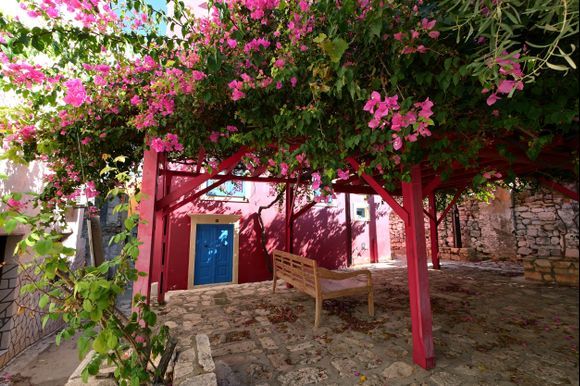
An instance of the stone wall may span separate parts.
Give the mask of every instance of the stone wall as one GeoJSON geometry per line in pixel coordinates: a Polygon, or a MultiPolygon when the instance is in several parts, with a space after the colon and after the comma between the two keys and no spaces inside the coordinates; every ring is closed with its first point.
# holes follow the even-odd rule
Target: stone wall
{"type": "Polygon", "coordinates": [[[11,254],[19,237],[10,235],[7,239],[5,258],[5,263],[1,269],[0,290],[0,368],[29,346],[43,337],[52,333],[62,327],[62,321],[49,320],[43,329],[41,320],[42,316],[38,309],[39,293],[21,294],[20,287],[35,280],[32,267],[25,271],[19,271],[19,265],[16,257],[11,254]]]}
{"type": "Polygon", "coordinates": [[[517,253],[524,261],[525,275],[527,279],[571,285],[578,285],[579,251],[579,207],[577,202],[542,187],[537,193],[523,192],[517,195],[517,203],[514,209],[516,227],[515,238],[518,246],[517,253]]]}
{"type": "MultiPolygon", "coordinates": [[[[465,200],[458,205],[462,247],[457,249],[454,242],[451,211],[438,227],[439,235],[440,255],[441,259],[460,260],[482,260],[486,259],[501,260],[525,261],[526,277],[532,280],[538,280],[578,285],[578,257],[579,239],[578,232],[579,214],[578,203],[558,193],[544,188],[513,193],[503,189],[498,189],[493,200],[489,203],[472,200],[465,200]]],[[[404,223],[391,211],[390,218],[390,226],[392,255],[398,258],[405,257],[404,223]]],[[[429,231],[428,222],[425,215],[427,245],[429,250],[429,231]]]]}

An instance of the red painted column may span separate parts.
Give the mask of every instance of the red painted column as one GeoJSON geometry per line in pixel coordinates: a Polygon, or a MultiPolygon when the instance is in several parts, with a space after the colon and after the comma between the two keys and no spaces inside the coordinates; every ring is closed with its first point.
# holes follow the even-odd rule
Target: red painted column
{"type": "Polygon", "coordinates": [[[345,193],[345,217],[346,227],[347,249],[347,266],[352,266],[352,227],[351,210],[351,206],[350,193],[345,193]]]}
{"type": "Polygon", "coordinates": [[[421,173],[420,167],[416,165],[411,168],[411,182],[402,182],[403,206],[410,216],[405,225],[408,280],[412,324],[413,346],[413,362],[426,369],[435,367],[435,360],[432,331],[432,314],[430,300],[427,264],[425,230],[423,216],[421,173]]]}
{"type": "Polygon", "coordinates": [[[148,276],[139,276],[133,285],[133,296],[139,294],[145,296],[149,303],[150,293],[150,289],[154,250],[155,218],[155,205],[157,189],[158,169],[160,154],[150,148],[144,152],[143,179],[142,178],[141,189],[142,197],[138,207],[139,216],[142,222],[138,227],[138,240],[140,241],[139,250],[139,254],[135,263],[135,268],[140,272],[145,272],[148,276]]]}
{"type": "Polygon", "coordinates": [[[288,183],[286,184],[285,201],[285,244],[286,252],[293,253],[293,221],[292,217],[293,213],[293,191],[292,184],[288,183]]]}
{"type": "Polygon", "coordinates": [[[431,256],[432,264],[434,269],[440,269],[439,251],[437,221],[437,217],[435,194],[434,192],[429,192],[429,205],[430,223],[429,221],[431,248],[431,256]]]}
{"type": "Polygon", "coordinates": [[[378,244],[377,240],[376,213],[375,203],[374,199],[374,195],[368,195],[369,217],[369,241],[370,257],[371,263],[378,263],[378,244]]]}

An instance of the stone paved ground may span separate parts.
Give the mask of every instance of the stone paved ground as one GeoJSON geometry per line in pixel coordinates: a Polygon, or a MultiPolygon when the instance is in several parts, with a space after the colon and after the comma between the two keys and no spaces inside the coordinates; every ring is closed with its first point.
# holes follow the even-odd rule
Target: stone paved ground
{"type": "Polygon", "coordinates": [[[279,286],[280,291],[273,295],[270,282],[225,286],[171,293],[168,303],[160,308],[161,318],[179,339],[179,352],[192,346],[196,332],[209,334],[220,385],[298,385],[314,383],[329,385],[398,385],[419,384],[436,385],[531,385],[578,384],[578,289],[542,285],[523,281],[521,269],[490,264],[479,265],[473,264],[444,263],[442,271],[430,271],[437,368],[428,372],[411,363],[411,330],[405,268],[374,269],[376,318],[367,316],[366,298],[343,298],[332,301],[325,301],[321,328],[313,330],[314,300],[298,291],[279,286]]]}

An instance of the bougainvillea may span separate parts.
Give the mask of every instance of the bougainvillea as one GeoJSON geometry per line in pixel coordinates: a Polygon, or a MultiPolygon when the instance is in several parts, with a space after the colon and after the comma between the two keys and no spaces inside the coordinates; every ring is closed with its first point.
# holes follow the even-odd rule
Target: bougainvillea
{"type": "MultiPolygon", "coordinates": [[[[578,132],[577,52],[574,45],[578,36],[578,1],[481,1],[476,10],[469,1],[381,0],[326,0],[318,1],[236,0],[211,2],[207,17],[198,18],[180,1],[172,2],[171,16],[147,6],[145,0],[20,0],[24,10],[37,24],[0,17],[0,68],[3,89],[12,91],[20,105],[1,117],[4,157],[19,161],[42,160],[51,168],[43,193],[34,203],[47,213],[70,204],[81,193],[104,196],[109,189],[117,189],[126,179],[115,176],[138,175],[144,149],[149,146],[189,165],[204,153],[203,166],[210,167],[244,146],[248,149],[243,165],[252,172],[263,165],[269,174],[300,177],[325,199],[332,197],[331,181],[348,179],[354,172],[344,160],[353,155],[389,189],[405,178],[409,165],[427,161],[444,174],[454,162],[469,167],[478,163],[477,152],[496,138],[510,138],[526,147],[530,157],[536,156],[552,139],[578,132]],[[167,26],[165,33],[159,33],[159,25],[167,26]]],[[[497,175],[497,170],[484,170],[482,181],[497,175]]],[[[13,197],[8,206],[17,210],[22,203],[13,197]]]]}
{"type": "Polygon", "coordinates": [[[86,182],[68,176],[83,167],[85,176],[102,190],[106,184],[100,173],[103,166],[102,154],[128,156],[127,167],[137,168],[147,136],[154,150],[170,152],[175,158],[194,159],[202,147],[210,163],[246,144],[258,161],[268,166],[272,174],[290,175],[298,170],[321,173],[320,185],[327,186],[348,168],[344,161],[347,155],[364,155],[366,168],[386,177],[387,186],[405,174],[405,166],[424,158],[443,169],[452,159],[467,165],[476,162],[476,151],[488,137],[508,135],[539,149],[548,142],[547,135],[577,130],[575,72],[557,72],[575,66],[576,52],[569,54],[577,26],[577,12],[556,2],[542,12],[527,3],[517,8],[509,2],[490,2],[482,12],[505,12],[500,24],[487,25],[483,19],[451,2],[404,1],[386,4],[376,1],[314,2],[242,1],[214,2],[206,18],[195,19],[188,8],[177,2],[172,16],[146,7],[142,1],[124,2],[26,0],[21,3],[30,15],[45,20],[43,28],[29,28],[17,21],[2,20],[4,84],[24,97],[22,112],[6,118],[6,146],[26,159],[45,157],[62,183],[55,190],[67,195],[86,182]],[[506,24],[518,29],[524,21],[531,28],[540,21],[544,23],[544,36],[518,37],[505,34],[506,24]],[[478,27],[477,32],[453,35],[458,26],[452,19],[478,27]],[[53,61],[46,65],[35,64],[35,52],[48,52],[53,61]],[[296,160],[300,153],[310,162],[308,169],[296,160]],[[169,28],[160,35],[155,26],[161,22],[169,28]],[[548,57],[540,42],[550,45],[553,55],[548,57]],[[503,30],[499,36],[493,35],[493,25],[503,30]],[[57,44],[66,37],[71,44],[57,44]],[[545,25],[559,26],[554,32],[545,25]]]}

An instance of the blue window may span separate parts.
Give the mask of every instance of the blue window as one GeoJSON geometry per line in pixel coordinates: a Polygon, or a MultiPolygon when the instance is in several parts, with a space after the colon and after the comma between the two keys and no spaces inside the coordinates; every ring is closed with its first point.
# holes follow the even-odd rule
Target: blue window
{"type": "MultiPolygon", "coordinates": [[[[246,200],[246,184],[242,181],[227,181],[207,193],[207,197],[218,198],[233,199],[246,200]]],[[[215,180],[209,180],[206,186],[210,186],[211,184],[215,183],[215,180]]]]}

